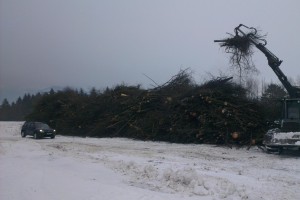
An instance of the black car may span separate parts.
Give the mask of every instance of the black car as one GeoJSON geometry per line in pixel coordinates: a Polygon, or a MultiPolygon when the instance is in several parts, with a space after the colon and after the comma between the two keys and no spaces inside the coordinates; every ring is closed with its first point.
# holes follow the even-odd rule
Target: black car
{"type": "Polygon", "coordinates": [[[55,138],[56,132],[57,131],[51,128],[46,124],[41,122],[25,122],[22,127],[21,132],[21,136],[23,137],[27,137],[25,136],[29,135],[33,136],[36,140],[37,139],[45,137],[50,137],[51,139],[55,138]]]}

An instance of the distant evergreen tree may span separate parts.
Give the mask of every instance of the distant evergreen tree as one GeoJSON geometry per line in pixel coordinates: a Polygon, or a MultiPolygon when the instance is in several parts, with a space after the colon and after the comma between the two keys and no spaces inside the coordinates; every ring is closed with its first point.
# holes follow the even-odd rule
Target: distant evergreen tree
{"type": "Polygon", "coordinates": [[[10,106],[10,105],[7,99],[5,98],[2,103],[1,108],[9,108],[10,106]]]}
{"type": "Polygon", "coordinates": [[[98,92],[94,86],[90,91],[90,97],[94,98],[97,97],[98,93],[98,92]]]}
{"type": "Polygon", "coordinates": [[[278,120],[281,116],[281,99],[282,99],[287,96],[287,94],[283,87],[277,84],[272,83],[270,84],[269,84],[264,92],[263,92],[261,100],[262,107],[264,110],[266,120],[272,122],[275,120],[278,120]]]}
{"type": "Polygon", "coordinates": [[[55,94],[55,92],[52,87],[51,90],[49,92],[50,96],[51,95],[55,94]]]}
{"type": "Polygon", "coordinates": [[[262,98],[265,99],[280,99],[286,96],[287,96],[287,94],[283,87],[277,84],[272,83],[270,84],[269,84],[264,92],[263,91],[262,98]]]}
{"type": "Polygon", "coordinates": [[[11,114],[10,112],[11,106],[7,99],[5,98],[2,103],[0,109],[0,120],[2,121],[6,121],[11,119],[11,114]]]}

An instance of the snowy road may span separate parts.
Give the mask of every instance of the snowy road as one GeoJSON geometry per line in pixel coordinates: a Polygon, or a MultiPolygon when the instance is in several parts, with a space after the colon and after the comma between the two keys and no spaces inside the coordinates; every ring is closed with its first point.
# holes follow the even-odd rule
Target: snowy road
{"type": "Polygon", "coordinates": [[[58,136],[54,139],[47,139],[35,140],[31,137],[21,138],[20,129],[22,122],[0,122],[0,200],[115,200],[151,200],[156,199],[160,200],[199,199],[209,200],[216,199],[242,199],[293,200],[300,199],[300,155],[275,155],[267,154],[256,148],[246,149],[233,149],[208,145],[188,145],[138,141],[117,138],[109,139],[82,138],[58,136]]]}

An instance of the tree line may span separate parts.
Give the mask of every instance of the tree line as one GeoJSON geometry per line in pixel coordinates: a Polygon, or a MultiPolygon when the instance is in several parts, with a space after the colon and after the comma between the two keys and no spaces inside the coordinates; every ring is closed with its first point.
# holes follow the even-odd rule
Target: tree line
{"type": "MultiPolygon", "coordinates": [[[[89,92],[86,92],[82,89],[79,90],[70,88],[66,88],[63,90],[55,92],[52,88],[49,92],[44,93],[30,94],[26,94],[22,97],[18,97],[18,99],[11,103],[5,98],[0,106],[0,121],[25,121],[28,116],[32,113],[34,109],[42,99],[46,99],[56,94],[59,94],[63,96],[67,96],[71,94],[77,98],[84,99],[88,101],[98,95],[106,92],[113,89],[108,88],[103,92],[93,87],[89,92]]],[[[261,96],[258,100],[264,106],[265,110],[265,119],[271,121],[280,118],[280,100],[288,95],[281,85],[275,83],[271,83],[266,85],[264,90],[261,96]]],[[[257,96],[252,96],[253,91],[248,91],[247,98],[257,98],[257,96]]],[[[126,88],[127,86],[122,85],[126,88]]],[[[133,87],[138,87],[136,86],[130,86],[133,87]]]]}
{"type": "Polygon", "coordinates": [[[19,98],[15,101],[11,103],[5,98],[0,106],[0,121],[24,121],[26,116],[30,114],[33,110],[36,104],[45,94],[38,93],[36,94],[28,94],[30,93],[26,94],[22,97],[17,97],[19,98]]]}

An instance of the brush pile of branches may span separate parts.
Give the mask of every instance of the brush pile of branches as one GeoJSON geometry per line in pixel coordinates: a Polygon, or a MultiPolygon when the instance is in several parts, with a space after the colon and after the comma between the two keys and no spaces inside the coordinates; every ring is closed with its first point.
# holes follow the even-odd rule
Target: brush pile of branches
{"type": "Polygon", "coordinates": [[[166,141],[180,143],[195,143],[228,144],[237,143],[245,145],[252,144],[260,140],[265,130],[262,116],[257,105],[253,102],[247,100],[245,90],[239,86],[229,81],[232,78],[217,78],[200,85],[194,84],[189,73],[184,69],[166,83],[153,89],[141,91],[137,94],[128,93],[126,86],[121,90],[113,92],[113,101],[119,108],[112,113],[107,113],[98,119],[93,131],[89,132],[90,136],[103,137],[101,136],[120,137],[126,137],[147,140],[166,141]]]}
{"type": "Polygon", "coordinates": [[[265,131],[265,127],[262,112],[257,103],[253,102],[246,97],[246,92],[244,88],[231,82],[229,78],[215,78],[201,85],[195,84],[192,78],[191,73],[187,70],[182,70],[168,81],[164,84],[149,90],[142,89],[138,86],[133,86],[119,85],[111,89],[109,88],[102,92],[94,91],[89,95],[77,91],[67,90],[45,95],[37,104],[34,110],[27,118],[27,120],[42,121],[46,122],[57,130],[59,134],[95,137],[124,137],[145,140],[166,141],[180,143],[198,143],[221,144],[230,144],[237,143],[243,145],[248,145],[255,142],[259,143],[262,138],[265,131]]]}

